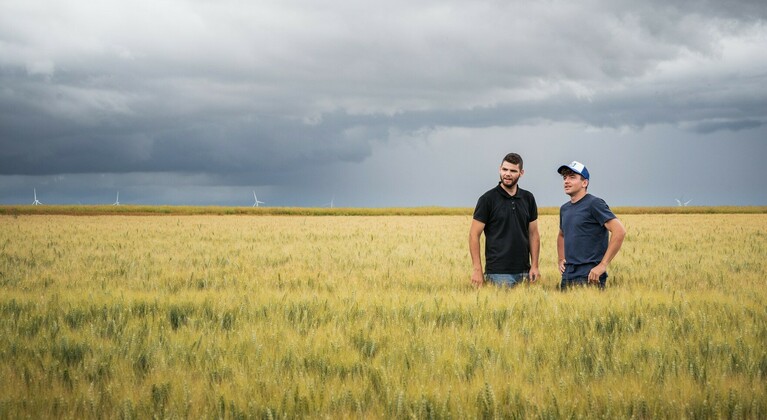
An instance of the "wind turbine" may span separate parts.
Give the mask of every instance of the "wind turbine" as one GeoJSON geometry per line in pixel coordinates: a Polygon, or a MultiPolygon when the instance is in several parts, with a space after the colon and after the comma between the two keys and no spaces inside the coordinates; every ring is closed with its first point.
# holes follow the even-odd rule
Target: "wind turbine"
{"type": "Polygon", "coordinates": [[[333,195],[330,202],[325,205],[331,207],[329,208],[334,208],[334,197],[333,195]]]}
{"type": "Polygon", "coordinates": [[[688,200],[685,202],[680,201],[679,199],[675,199],[678,204],[678,206],[687,206],[692,200],[693,199],[688,200]]]}
{"type": "Polygon", "coordinates": [[[43,204],[39,201],[38,200],[36,196],[36,189],[33,189],[34,195],[34,202],[31,204],[36,205],[40,205],[43,204]]]}
{"type": "Polygon", "coordinates": [[[118,206],[120,205],[119,200],[119,192],[118,190],[116,200],[112,205],[114,206],[118,206]]]}
{"type": "Polygon", "coordinates": [[[259,207],[259,204],[265,204],[265,202],[261,201],[258,200],[256,194],[254,190],[253,193],[254,197],[255,203],[254,201],[253,207],[259,207]]]}

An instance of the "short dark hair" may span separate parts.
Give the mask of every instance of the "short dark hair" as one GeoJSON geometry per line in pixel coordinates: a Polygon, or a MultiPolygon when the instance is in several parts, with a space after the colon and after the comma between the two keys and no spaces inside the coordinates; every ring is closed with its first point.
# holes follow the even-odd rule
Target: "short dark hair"
{"type": "Polygon", "coordinates": [[[523,169],[523,160],[521,156],[519,154],[515,153],[509,153],[504,157],[503,161],[511,163],[519,166],[519,169],[523,169]]]}
{"type": "Polygon", "coordinates": [[[562,168],[561,173],[560,173],[563,177],[568,176],[572,174],[577,175],[583,180],[589,181],[588,180],[587,178],[586,178],[581,174],[569,168],[562,168]]]}

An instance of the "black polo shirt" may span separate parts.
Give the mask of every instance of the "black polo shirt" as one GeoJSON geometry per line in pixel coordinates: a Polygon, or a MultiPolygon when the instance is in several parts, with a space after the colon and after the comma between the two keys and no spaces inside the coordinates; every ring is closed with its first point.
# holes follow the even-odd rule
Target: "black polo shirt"
{"type": "Polygon", "coordinates": [[[530,268],[529,233],[529,224],[538,219],[537,207],[533,194],[518,187],[515,195],[511,196],[502,188],[499,181],[499,185],[488,191],[479,198],[472,218],[485,224],[484,230],[485,238],[485,272],[491,274],[514,274],[528,272],[530,268]]]}

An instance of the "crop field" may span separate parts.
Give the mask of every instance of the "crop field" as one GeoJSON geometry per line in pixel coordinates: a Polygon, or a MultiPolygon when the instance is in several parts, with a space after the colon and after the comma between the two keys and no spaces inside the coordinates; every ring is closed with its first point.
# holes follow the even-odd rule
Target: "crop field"
{"type": "Polygon", "coordinates": [[[594,418],[767,418],[767,216],[764,212],[692,214],[618,213],[629,234],[611,267],[606,291],[589,288],[560,292],[555,262],[558,216],[544,213],[539,222],[542,236],[541,281],[513,289],[471,287],[468,236],[471,214],[434,215],[130,215],[18,214],[12,211],[0,215],[0,418],[594,418]]]}

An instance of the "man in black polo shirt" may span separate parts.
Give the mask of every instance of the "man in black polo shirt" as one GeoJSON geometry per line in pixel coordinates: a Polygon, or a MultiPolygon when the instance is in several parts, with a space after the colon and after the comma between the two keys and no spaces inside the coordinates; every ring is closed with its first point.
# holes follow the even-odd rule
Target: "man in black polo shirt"
{"type": "Polygon", "coordinates": [[[504,157],[499,170],[500,182],[496,187],[488,191],[479,198],[474,213],[469,236],[469,245],[473,268],[471,280],[475,286],[481,286],[485,280],[499,286],[514,286],[526,278],[534,282],[540,277],[538,265],[540,245],[540,239],[537,222],[537,207],[533,194],[518,187],[518,182],[524,173],[522,157],[515,153],[510,153],[504,157]],[[480,235],[485,232],[485,268],[484,277],[480,253],[480,235]]]}

